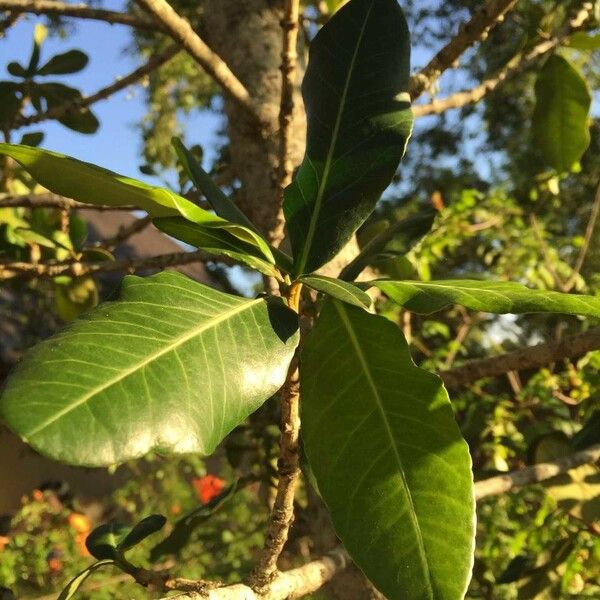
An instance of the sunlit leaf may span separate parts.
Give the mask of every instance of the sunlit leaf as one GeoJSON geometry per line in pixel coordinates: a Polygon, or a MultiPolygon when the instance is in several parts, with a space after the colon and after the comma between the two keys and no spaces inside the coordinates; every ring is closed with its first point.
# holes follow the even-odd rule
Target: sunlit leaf
{"type": "Polygon", "coordinates": [[[326,305],[306,343],[301,356],[301,381],[303,444],[321,494],[330,510],[336,532],[355,562],[386,597],[392,600],[462,600],[471,575],[475,514],[471,465],[468,449],[455,422],[448,396],[439,378],[414,366],[401,330],[393,322],[360,309],[333,301],[326,305]]]}
{"type": "Polygon", "coordinates": [[[372,303],[371,297],[365,292],[358,287],[347,282],[341,280],[320,275],[312,275],[299,278],[299,281],[314,289],[346,303],[363,308],[369,308],[372,303]]]}
{"type": "Polygon", "coordinates": [[[536,104],[532,124],[532,130],[534,143],[550,166],[560,172],[567,172],[579,161],[590,143],[589,114],[591,103],[591,95],[585,80],[575,67],[564,58],[558,55],[553,55],[547,60],[538,77],[536,84],[536,104]]]}
{"type": "Polygon", "coordinates": [[[411,311],[422,314],[430,314],[453,304],[460,304],[470,309],[498,314],[511,313],[515,314],[545,312],[590,316],[600,318],[600,296],[581,295],[560,293],[551,291],[530,289],[518,283],[477,280],[441,280],[429,282],[409,281],[377,280],[370,283],[383,291],[390,299],[411,311]]]}
{"type": "Polygon", "coordinates": [[[313,272],[334,257],[368,216],[395,173],[411,132],[412,118],[408,88],[410,57],[410,39],[407,24],[397,0],[350,0],[326,24],[311,43],[308,65],[302,87],[308,122],[306,154],[293,182],[285,191],[284,210],[293,250],[295,274],[313,272]]]}
{"type": "Polygon", "coordinates": [[[40,452],[63,462],[84,465],[108,465],[139,457],[149,452],[210,454],[226,435],[282,386],[297,343],[297,316],[278,299],[244,299],[217,291],[174,272],[164,272],[148,278],[126,277],[121,300],[101,305],[52,338],[37,345],[24,357],[8,380],[0,400],[0,419],[40,452]]]}

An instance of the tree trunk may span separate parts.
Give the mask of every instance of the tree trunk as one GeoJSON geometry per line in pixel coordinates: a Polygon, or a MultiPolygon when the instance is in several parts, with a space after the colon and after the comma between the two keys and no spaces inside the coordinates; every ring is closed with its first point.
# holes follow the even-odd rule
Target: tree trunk
{"type": "MultiPolygon", "coordinates": [[[[263,137],[247,119],[243,110],[229,100],[225,100],[225,109],[228,119],[228,130],[232,175],[241,185],[237,199],[242,209],[267,236],[275,229],[277,216],[278,121],[281,92],[281,63],[282,31],[280,23],[282,15],[282,0],[205,0],[203,30],[208,42],[214,50],[222,56],[236,75],[245,85],[254,99],[262,108],[263,119],[271,125],[271,133],[263,137]]],[[[304,153],[306,122],[298,83],[292,127],[293,146],[290,151],[293,164],[299,164],[304,153]]],[[[298,82],[300,82],[304,71],[301,57],[298,67],[298,82]]]]}

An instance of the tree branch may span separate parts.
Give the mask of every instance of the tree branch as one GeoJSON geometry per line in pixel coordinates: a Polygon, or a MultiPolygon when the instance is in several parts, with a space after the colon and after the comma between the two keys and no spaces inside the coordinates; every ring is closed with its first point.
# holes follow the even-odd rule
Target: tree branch
{"type": "Polygon", "coordinates": [[[82,209],[102,211],[110,211],[117,210],[130,211],[139,210],[134,206],[93,205],[79,202],[53,193],[42,193],[23,196],[8,197],[0,200],[0,208],[43,208],[68,209],[82,209]]]}
{"type": "Polygon", "coordinates": [[[266,590],[260,593],[245,585],[239,584],[198,592],[187,593],[174,596],[170,596],[168,600],[291,600],[303,597],[319,589],[347,566],[349,559],[345,551],[338,547],[327,556],[313,561],[295,569],[280,573],[275,577],[266,590]]]}
{"type": "Polygon", "coordinates": [[[477,500],[491,496],[500,495],[530,484],[537,483],[550,479],[569,470],[585,464],[594,464],[600,460],[600,443],[566,457],[550,462],[536,464],[518,471],[494,477],[475,483],[475,496],[477,500]]]}
{"type": "MultiPolygon", "coordinates": [[[[299,458],[300,423],[299,408],[299,351],[297,350],[289,369],[287,378],[280,395],[280,446],[278,464],[278,483],[276,497],[270,514],[265,546],[251,577],[253,588],[262,592],[273,582],[277,572],[277,562],[288,538],[289,530],[294,518],[294,499],[297,483],[300,475],[299,458]]],[[[288,305],[299,314],[302,284],[296,283],[291,286],[288,296],[288,305]]],[[[302,327],[300,347],[305,333],[302,327]]]]}
{"type": "Polygon", "coordinates": [[[584,264],[594,232],[600,211],[600,182],[596,191],[596,192],[590,215],[584,237],[584,242],[581,248],[575,264],[573,268],[573,273],[569,279],[565,284],[566,291],[569,291],[575,283],[577,276],[580,272],[584,264]]]}
{"type": "Polygon", "coordinates": [[[468,48],[484,38],[491,28],[503,20],[505,14],[516,4],[518,0],[488,0],[474,12],[470,20],[461,26],[457,35],[446,44],[421,71],[412,77],[409,86],[409,92],[413,101],[425,91],[431,88],[432,84],[439,78],[444,71],[451,67],[468,48]]]}
{"type": "Polygon", "coordinates": [[[149,216],[145,216],[134,220],[128,225],[121,226],[115,235],[98,243],[97,246],[104,248],[112,249],[127,240],[134,235],[142,231],[152,223],[152,218],[149,216]]]}
{"type": "Polygon", "coordinates": [[[6,37],[6,30],[13,26],[19,19],[20,15],[17,13],[9,13],[0,23],[0,38],[6,37]]]}
{"type": "Polygon", "coordinates": [[[514,57],[499,74],[485,81],[471,89],[455,93],[444,98],[434,99],[430,103],[413,106],[414,117],[418,117],[441,113],[451,109],[461,108],[469,104],[474,104],[493,91],[506,81],[524,72],[541,58],[559,45],[565,38],[557,38],[540,43],[524,56],[520,54],[514,57]]]}
{"type": "Polygon", "coordinates": [[[188,20],[182,17],[164,0],[136,0],[137,4],[149,11],[164,27],[172,38],[187,50],[192,57],[221,87],[228,96],[244,109],[249,117],[263,128],[265,126],[260,117],[260,110],[255,105],[248,91],[226,64],[199,36],[194,30],[188,20]]]}
{"type": "Polygon", "coordinates": [[[541,58],[549,53],[563,43],[575,31],[581,28],[590,17],[591,9],[589,5],[585,5],[570,19],[568,24],[551,39],[544,40],[538,44],[525,54],[520,53],[511,59],[500,73],[494,77],[490,78],[471,89],[455,93],[440,99],[435,99],[429,103],[413,106],[413,112],[416,117],[438,114],[450,109],[460,108],[477,102],[500,86],[504,82],[524,72],[541,58]]]}
{"type": "Polygon", "coordinates": [[[160,269],[197,262],[204,262],[216,259],[203,251],[188,252],[180,252],[161,255],[149,258],[137,259],[125,259],[112,261],[90,262],[40,263],[35,264],[23,262],[0,263],[0,280],[18,277],[32,278],[33,277],[50,278],[62,275],[67,275],[75,277],[92,274],[121,271],[131,273],[139,270],[154,269],[160,269]]]}
{"type": "Polygon", "coordinates": [[[294,98],[297,57],[297,48],[299,25],[299,0],[285,0],[284,15],[281,23],[283,32],[282,59],[281,69],[282,77],[281,102],[279,116],[279,153],[277,203],[277,217],[275,226],[270,233],[270,241],[276,246],[280,245],[285,235],[285,221],[282,208],[284,189],[291,183],[294,169],[290,150],[292,139],[292,127],[294,108],[294,98]]]}
{"type": "Polygon", "coordinates": [[[450,389],[454,389],[468,385],[480,379],[496,376],[512,371],[535,369],[566,358],[573,358],[594,350],[600,349],[600,326],[579,334],[567,337],[559,341],[550,342],[524,348],[494,357],[469,362],[461,366],[439,373],[446,387],[450,389]]]}
{"type": "Polygon", "coordinates": [[[0,10],[8,11],[14,14],[28,13],[45,16],[50,15],[100,21],[110,24],[120,24],[142,30],[166,32],[165,28],[160,24],[152,20],[141,18],[135,15],[124,13],[92,8],[85,4],[69,4],[52,0],[0,0],[0,10]]]}
{"type": "Polygon", "coordinates": [[[94,94],[58,106],[44,112],[35,114],[30,116],[20,116],[15,119],[15,127],[21,127],[31,125],[49,119],[59,119],[71,113],[78,112],[87,108],[97,102],[105,99],[135,83],[173,58],[181,49],[178,44],[173,44],[164,51],[151,57],[149,61],[126,76],[117,80],[113,84],[101,89],[94,94]]]}

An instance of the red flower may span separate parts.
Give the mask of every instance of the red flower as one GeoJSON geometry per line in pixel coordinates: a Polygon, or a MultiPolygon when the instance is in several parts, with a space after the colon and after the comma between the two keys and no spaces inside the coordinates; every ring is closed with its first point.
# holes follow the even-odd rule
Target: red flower
{"type": "Polygon", "coordinates": [[[207,504],[216,496],[220,494],[225,485],[225,481],[213,475],[210,474],[203,477],[194,479],[193,484],[200,500],[202,504],[207,504]]]}

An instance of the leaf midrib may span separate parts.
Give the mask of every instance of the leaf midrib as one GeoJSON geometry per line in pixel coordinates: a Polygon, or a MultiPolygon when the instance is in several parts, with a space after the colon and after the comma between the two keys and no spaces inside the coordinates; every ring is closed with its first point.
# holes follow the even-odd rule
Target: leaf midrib
{"type": "Polygon", "coordinates": [[[29,432],[24,434],[24,438],[33,437],[55,422],[85,403],[98,394],[166,354],[176,349],[194,337],[238,314],[264,301],[260,298],[237,306],[224,313],[210,319],[176,338],[172,342],[120,373],[116,376],[91,390],[84,395],[61,410],[29,432]]]}
{"type": "Polygon", "coordinates": [[[396,461],[398,465],[398,469],[405,492],[409,502],[410,508],[409,512],[416,536],[419,549],[419,556],[429,593],[430,598],[434,597],[430,570],[426,559],[426,555],[423,537],[419,524],[411,492],[405,477],[402,460],[398,452],[394,439],[393,433],[385,412],[381,398],[362,348],[344,308],[343,304],[334,301],[333,303],[348,334],[349,338],[363,369],[366,378],[373,395],[377,408],[385,427],[386,433],[393,451],[396,461]]]}
{"type": "Polygon", "coordinates": [[[297,271],[299,273],[305,272],[304,271],[308,257],[308,252],[312,244],[324,194],[332,164],[333,156],[337,143],[351,80],[353,76],[354,69],[357,57],[374,4],[373,0],[366,15],[352,56],[340,101],[339,109],[332,135],[332,138],[324,166],[323,173],[315,201],[315,206],[311,218],[305,242],[297,271]]]}

